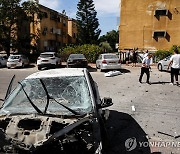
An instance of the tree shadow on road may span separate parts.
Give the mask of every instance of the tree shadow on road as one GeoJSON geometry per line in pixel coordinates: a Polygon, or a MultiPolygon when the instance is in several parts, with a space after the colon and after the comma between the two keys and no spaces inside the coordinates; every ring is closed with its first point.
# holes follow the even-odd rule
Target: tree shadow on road
{"type": "Polygon", "coordinates": [[[140,126],[135,120],[133,117],[125,113],[118,112],[111,109],[109,118],[106,123],[106,124],[109,142],[109,146],[107,154],[151,154],[148,142],[148,139],[146,138],[146,134],[142,128],[140,126]],[[145,146],[140,146],[140,142],[146,143],[145,146]],[[125,145],[126,143],[126,147],[125,145]]]}

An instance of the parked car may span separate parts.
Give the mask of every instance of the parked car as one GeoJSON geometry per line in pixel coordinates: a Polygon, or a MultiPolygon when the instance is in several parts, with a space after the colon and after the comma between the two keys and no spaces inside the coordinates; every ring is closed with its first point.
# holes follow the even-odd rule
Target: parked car
{"type": "MultiPolygon", "coordinates": [[[[107,107],[112,105],[112,98],[105,98],[101,101],[96,83],[93,80],[86,68],[63,68],[61,69],[54,69],[37,72],[29,76],[22,81],[18,83],[18,85],[13,91],[9,88],[0,112],[0,152],[9,153],[52,153],[63,153],[70,154],[74,153],[81,154],[101,154],[107,141],[106,134],[106,130],[104,124],[105,117],[102,108],[107,107]]],[[[13,82],[11,80],[10,88],[13,82]]]]}
{"type": "Polygon", "coordinates": [[[118,56],[118,55],[111,53],[108,54],[108,53],[104,54],[100,54],[98,59],[96,61],[96,68],[99,69],[101,70],[99,71],[108,70],[116,70],[121,69],[121,61],[118,56]]]}
{"type": "Polygon", "coordinates": [[[57,53],[53,52],[43,52],[45,53],[41,53],[37,60],[37,64],[38,70],[42,70],[40,69],[47,67],[45,68],[59,67],[57,66],[61,65],[61,58],[58,57],[57,53]]]}
{"type": "Polygon", "coordinates": [[[7,57],[5,56],[0,56],[0,67],[5,67],[7,62],[7,57]]]}
{"type": "Polygon", "coordinates": [[[9,57],[7,61],[7,67],[8,69],[14,67],[14,68],[17,67],[24,67],[29,65],[29,61],[28,57],[27,57],[24,55],[13,55],[9,56],[9,57]]]}
{"type": "Polygon", "coordinates": [[[161,71],[166,71],[168,67],[168,65],[170,61],[170,59],[172,55],[171,55],[167,57],[162,60],[159,61],[157,65],[158,70],[161,71]]]}
{"type": "Polygon", "coordinates": [[[86,68],[88,64],[87,61],[87,60],[83,54],[70,54],[67,60],[67,65],[68,69],[70,67],[82,67],[86,68]]]}

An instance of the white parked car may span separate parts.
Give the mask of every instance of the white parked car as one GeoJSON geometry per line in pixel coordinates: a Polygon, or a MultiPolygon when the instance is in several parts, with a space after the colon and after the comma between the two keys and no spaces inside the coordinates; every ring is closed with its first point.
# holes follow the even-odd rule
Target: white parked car
{"type": "Polygon", "coordinates": [[[45,53],[41,53],[37,60],[37,64],[38,70],[41,70],[41,68],[47,67],[45,68],[58,67],[60,64],[61,66],[61,60],[55,52],[43,52],[45,53]]]}
{"type": "Polygon", "coordinates": [[[5,67],[7,62],[7,57],[5,56],[0,56],[0,67],[5,67]]]}
{"type": "Polygon", "coordinates": [[[9,56],[9,57],[7,61],[7,67],[8,69],[12,67],[15,67],[13,68],[18,67],[24,67],[29,65],[29,59],[24,55],[13,55],[9,56]]]}
{"type": "MultiPolygon", "coordinates": [[[[107,136],[105,124],[105,112],[101,109],[113,105],[111,98],[103,98],[101,101],[97,86],[87,69],[79,68],[64,68],[62,69],[54,69],[37,72],[29,76],[22,81],[18,82],[18,86],[11,92],[11,88],[9,88],[5,98],[4,102],[0,110],[0,153],[31,153],[36,154],[40,153],[47,154],[51,153],[70,154],[102,154],[107,149],[107,136]]],[[[12,79],[9,87],[12,87],[12,79]]]]}
{"type": "Polygon", "coordinates": [[[168,67],[170,60],[170,59],[172,55],[171,55],[167,57],[162,60],[159,61],[157,66],[159,71],[166,71],[168,67]]]}
{"type": "Polygon", "coordinates": [[[99,57],[96,61],[96,68],[99,69],[101,70],[99,71],[108,70],[116,70],[121,69],[121,61],[118,56],[118,55],[111,53],[105,53],[107,54],[103,54],[99,55],[99,57]]]}

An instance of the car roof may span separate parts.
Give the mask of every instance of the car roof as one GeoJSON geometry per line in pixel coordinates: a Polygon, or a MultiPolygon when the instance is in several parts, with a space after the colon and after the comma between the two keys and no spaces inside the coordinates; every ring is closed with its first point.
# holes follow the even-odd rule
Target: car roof
{"type": "Polygon", "coordinates": [[[72,55],[85,55],[83,54],[69,54],[72,55]]]}
{"type": "Polygon", "coordinates": [[[37,72],[32,74],[25,78],[26,79],[45,78],[57,77],[68,76],[84,76],[84,72],[86,71],[86,68],[63,68],[59,69],[53,69],[42,71],[37,72]]]}
{"type": "Polygon", "coordinates": [[[116,55],[116,53],[103,53],[105,54],[100,54],[104,56],[105,55],[116,55]]]}
{"type": "Polygon", "coordinates": [[[13,55],[9,55],[12,56],[23,56],[25,55],[19,54],[15,55],[17,54],[13,55]]]}
{"type": "Polygon", "coordinates": [[[43,54],[55,54],[55,52],[42,52],[44,53],[40,53],[43,54]]]}

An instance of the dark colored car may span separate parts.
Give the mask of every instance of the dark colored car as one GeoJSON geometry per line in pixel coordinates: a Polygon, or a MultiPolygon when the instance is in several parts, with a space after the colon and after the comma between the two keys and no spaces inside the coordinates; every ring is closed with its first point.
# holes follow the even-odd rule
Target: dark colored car
{"type": "Polygon", "coordinates": [[[112,98],[105,98],[101,100],[98,91],[96,83],[93,80],[86,68],[64,68],[62,69],[55,69],[38,72],[29,76],[22,81],[18,83],[18,85],[11,93],[12,81],[8,89],[3,105],[0,110],[0,153],[34,153],[41,154],[39,153],[47,154],[51,153],[72,154],[102,154],[105,150],[107,142],[106,133],[104,122],[106,115],[102,108],[112,105],[112,98]]]}
{"type": "Polygon", "coordinates": [[[67,66],[68,68],[71,67],[81,67],[86,68],[88,64],[87,61],[87,60],[83,54],[71,54],[68,58],[67,62],[67,66]]]}

